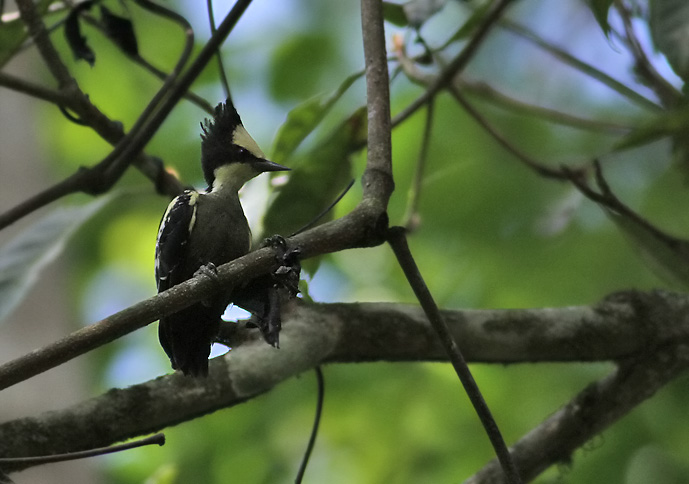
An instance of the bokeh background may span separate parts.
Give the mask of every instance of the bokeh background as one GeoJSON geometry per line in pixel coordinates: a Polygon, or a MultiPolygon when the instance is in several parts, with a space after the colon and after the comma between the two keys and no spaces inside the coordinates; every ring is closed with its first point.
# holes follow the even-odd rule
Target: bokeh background
{"type": "MultiPolygon", "coordinates": [[[[438,303],[444,308],[521,308],[592,304],[613,291],[628,289],[676,288],[649,271],[637,252],[602,211],[567,185],[538,177],[493,142],[447,94],[437,98],[430,149],[419,210],[420,226],[411,239],[412,251],[438,303]]],[[[493,457],[490,445],[450,366],[437,363],[372,363],[325,366],[326,390],[324,417],[305,482],[352,483],[459,483],[493,457]]],[[[77,462],[49,466],[16,474],[16,482],[173,483],[292,482],[310,431],[316,399],[314,376],[306,374],[253,401],[166,430],[167,445],[77,462]]],[[[114,199],[74,233],[59,258],[40,273],[35,285],[0,328],[1,360],[7,361],[154,294],[153,253],[158,223],[168,201],[157,194],[149,181],[132,169],[116,186],[114,199]]],[[[236,105],[248,130],[269,155],[275,135],[291,109],[313,96],[334,91],[346,77],[364,68],[358,2],[308,0],[254,1],[222,49],[236,105]]],[[[522,150],[551,165],[583,162],[600,155],[606,175],[621,199],[675,235],[688,235],[686,179],[672,163],[669,144],[661,140],[633,150],[610,154],[620,136],[554,125],[473,99],[482,112],[522,150]]],[[[572,461],[549,470],[536,482],[689,483],[689,449],[684,415],[689,403],[688,379],[683,376],[574,455],[572,461]]],[[[467,69],[465,78],[484,81],[519,100],[594,119],[634,126],[650,115],[623,97],[504,29],[496,28],[467,69]]],[[[104,156],[110,147],[87,129],[68,122],[54,106],[0,88],[0,201],[5,208],[104,156]]],[[[0,394],[0,419],[5,420],[60,408],[107,390],[145,381],[170,371],[153,325],[0,394]]],[[[472,370],[509,444],[519,438],[591,382],[612,370],[612,363],[582,364],[472,365],[472,370]]],[[[522,0],[509,9],[509,17],[652,99],[654,94],[636,81],[630,56],[618,42],[605,36],[584,1],[551,2],[522,0]]],[[[98,107],[129,129],[160,83],[152,75],[134,65],[94,29],[82,27],[97,56],[94,67],[74,60],[58,29],[52,36],[72,74],[98,107]]],[[[324,256],[316,273],[308,276],[308,295],[320,302],[378,301],[415,302],[389,249],[384,246],[324,256]]],[[[201,188],[199,123],[208,115],[185,100],[180,103],[146,149],[176,171],[182,180],[201,188]]],[[[389,207],[392,224],[403,220],[422,138],[425,115],[421,110],[392,133],[396,190],[389,207]]],[[[170,70],[183,43],[178,28],[127,3],[143,56],[162,69],[170,70]]],[[[294,157],[304,156],[366,100],[362,78],[351,87],[294,157]]],[[[443,44],[471,14],[471,3],[452,1],[420,31],[431,45],[443,44]]],[[[8,71],[51,85],[51,80],[33,48],[6,65],[8,71]]],[[[199,49],[209,36],[204,2],[166,1],[194,24],[199,49]]],[[[266,179],[249,186],[243,195],[256,234],[260,234],[261,210],[269,193],[266,179]]],[[[423,92],[400,74],[392,81],[393,115],[423,92]]],[[[214,62],[192,88],[214,104],[224,99],[214,62]]],[[[674,85],[681,85],[661,55],[653,53],[643,24],[637,30],[658,68],[674,85]]],[[[4,244],[50,212],[50,206],[0,234],[4,244]]],[[[360,199],[358,183],[335,209],[336,216],[349,212],[360,199]]],[[[413,51],[415,34],[387,24],[390,46],[393,33],[404,37],[413,51]]],[[[354,178],[361,178],[365,153],[352,155],[354,178]]],[[[215,1],[216,18],[221,19],[231,2],[215,1]]],[[[87,203],[87,196],[72,196],[59,204],[87,203]]]]}

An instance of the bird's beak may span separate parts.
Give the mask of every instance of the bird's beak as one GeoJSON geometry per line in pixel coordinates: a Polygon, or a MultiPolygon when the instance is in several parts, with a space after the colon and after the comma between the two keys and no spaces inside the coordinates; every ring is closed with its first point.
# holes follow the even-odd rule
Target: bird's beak
{"type": "Polygon", "coordinates": [[[292,169],[279,164],[268,160],[262,159],[258,159],[251,162],[252,167],[256,170],[260,172],[281,171],[289,171],[292,169]]]}

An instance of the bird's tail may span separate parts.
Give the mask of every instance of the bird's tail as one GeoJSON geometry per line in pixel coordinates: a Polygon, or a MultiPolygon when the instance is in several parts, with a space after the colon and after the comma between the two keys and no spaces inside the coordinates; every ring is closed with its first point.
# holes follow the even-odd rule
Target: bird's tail
{"type": "Polygon", "coordinates": [[[208,358],[210,354],[211,345],[219,330],[220,316],[215,308],[210,308],[199,303],[161,319],[159,325],[159,337],[161,345],[170,359],[173,369],[179,369],[186,375],[197,377],[208,375],[208,358]]]}

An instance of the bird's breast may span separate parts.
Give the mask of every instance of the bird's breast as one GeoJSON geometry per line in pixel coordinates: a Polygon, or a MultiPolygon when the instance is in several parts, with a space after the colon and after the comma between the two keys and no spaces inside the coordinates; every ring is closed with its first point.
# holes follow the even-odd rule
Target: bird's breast
{"type": "Polygon", "coordinates": [[[189,249],[190,258],[200,265],[204,265],[211,262],[217,266],[230,261],[247,253],[250,248],[251,234],[249,226],[238,198],[217,197],[210,195],[203,195],[198,198],[195,225],[192,231],[193,235],[189,249]]]}

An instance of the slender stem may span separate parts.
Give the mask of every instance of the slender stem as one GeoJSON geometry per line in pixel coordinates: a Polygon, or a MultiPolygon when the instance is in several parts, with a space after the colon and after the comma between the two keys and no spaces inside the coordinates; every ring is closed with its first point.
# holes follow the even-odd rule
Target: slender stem
{"type": "MultiPolygon", "coordinates": [[[[34,211],[70,193],[81,192],[92,194],[101,194],[112,186],[127,168],[132,160],[136,160],[144,147],[157,131],[177,103],[181,99],[212,57],[216,49],[224,40],[252,0],[238,0],[217,30],[188,69],[170,89],[157,111],[138,129],[130,131],[127,143],[119,142],[115,149],[92,169],[82,169],[61,182],[0,215],[0,230],[34,211]]],[[[171,180],[169,185],[173,191],[180,186],[179,181],[171,180]]],[[[81,119],[85,119],[80,109],[84,106],[71,106],[79,115],[81,119]]],[[[162,175],[167,180],[174,177],[158,170],[156,180],[162,175]]],[[[94,108],[88,103],[89,108],[94,108]]]]}
{"type": "Polygon", "coordinates": [[[402,111],[395,116],[392,121],[392,125],[396,126],[405,120],[424,105],[442,89],[452,82],[455,76],[459,75],[473,57],[491,29],[500,18],[505,10],[510,4],[512,0],[495,0],[491,8],[482,20],[480,25],[476,28],[476,32],[459,55],[455,57],[421,96],[415,100],[402,111]]]}
{"type": "Polygon", "coordinates": [[[612,122],[584,118],[560,111],[531,104],[508,96],[484,82],[471,82],[460,78],[456,80],[455,85],[460,89],[483,99],[501,108],[521,114],[535,117],[553,123],[574,128],[609,134],[625,134],[631,131],[634,127],[612,122]]]}
{"type": "Polygon", "coordinates": [[[110,454],[149,445],[157,445],[161,446],[165,444],[165,436],[161,432],[152,436],[132,442],[82,451],[73,452],[43,456],[26,457],[6,458],[0,458],[0,465],[5,464],[20,464],[26,466],[30,466],[61,462],[110,454]]]}
{"type": "Polygon", "coordinates": [[[323,373],[320,366],[316,366],[314,370],[317,382],[317,402],[312,431],[299,469],[295,480],[295,484],[299,484],[302,482],[309,459],[314,447],[320,423],[323,407],[325,390],[323,373]]]}
{"type": "Polygon", "coordinates": [[[412,231],[416,229],[420,222],[418,212],[426,164],[430,143],[432,131],[434,108],[434,99],[430,99],[426,111],[426,121],[422,140],[422,144],[419,155],[414,176],[410,190],[408,204],[403,225],[408,231],[412,231]]]}
{"type": "MultiPolygon", "coordinates": [[[[221,79],[221,83],[223,87],[226,99],[231,99],[229,84],[225,70],[222,58],[220,47],[216,50],[216,57],[218,65],[219,75],[221,79]]],[[[216,30],[216,25],[214,15],[213,3],[212,0],[207,0],[207,10],[211,34],[215,34],[216,30]]]]}
{"type": "Polygon", "coordinates": [[[40,16],[37,11],[33,0],[17,0],[17,4],[21,17],[27,26],[30,35],[34,40],[43,59],[54,78],[58,81],[59,88],[62,90],[68,88],[75,88],[76,84],[49,37],[49,34],[40,16]]]}
{"type": "Polygon", "coordinates": [[[677,106],[683,100],[683,95],[672,86],[655,68],[648,58],[641,44],[637,38],[632,25],[630,12],[621,0],[614,0],[614,4],[620,15],[625,29],[625,40],[636,61],[637,70],[640,75],[657,95],[665,107],[670,108],[677,106]]]}
{"type": "Polygon", "coordinates": [[[526,154],[517,148],[500,133],[470,104],[454,86],[450,86],[449,91],[462,106],[487,133],[491,136],[505,149],[516,157],[527,166],[535,171],[542,176],[555,179],[569,179],[569,177],[560,170],[551,168],[526,154]]]}
{"type": "Polygon", "coordinates": [[[138,5],[155,14],[165,17],[181,26],[185,35],[185,43],[177,62],[163,84],[148,104],[131,129],[115,147],[115,149],[98,165],[105,166],[108,173],[107,179],[110,185],[122,175],[137,153],[128,149],[141,130],[145,127],[148,120],[158,108],[160,104],[166,97],[182,71],[192,52],[194,41],[194,34],[190,23],[182,16],[168,9],[147,0],[135,0],[138,5]]]}
{"type": "Polygon", "coordinates": [[[392,227],[389,231],[388,241],[409,283],[426,315],[438,336],[490,440],[508,483],[513,484],[521,483],[519,473],[492,415],[465,360],[427,286],[418,268],[407,243],[406,232],[403,227],[392,227]]]}
{"type": "Polygon", "coordinates": [[[69,103],[70,98],[60,91],[47,88],[4,72],[0,72],[0,86],[40,99],[53,103],[60,106],[64,106],[69,103]]]}
{"type": "Polygon", "coordinates": [[[510,20],[502,19],[499,23],[500,27],[534,44],[549,53],[562,62],[571,66],[586,75],[598,81],[633,102],[639,106],[656,112],[663,109],[655,102],[647,98],[591,65],[584,62],[539,36],[533,31],[510,20]]]}
{"type": "Polygon", "coordinates": [[[150,140],[160,127],[179,100],[183,97],[191,85],[212,58],[216,51],[232,30],[252,0],[238,0],[218,28],[186,71],[173,86],[165,99],[157,111],[136,133],[116,157],[112,154],[102,161],[104,165],[109,166],[107,178],[117,178],[127,165],[127,160],[138,154],[150,140]]]}

